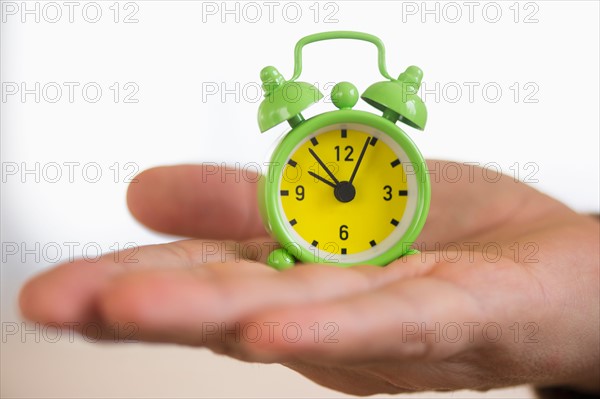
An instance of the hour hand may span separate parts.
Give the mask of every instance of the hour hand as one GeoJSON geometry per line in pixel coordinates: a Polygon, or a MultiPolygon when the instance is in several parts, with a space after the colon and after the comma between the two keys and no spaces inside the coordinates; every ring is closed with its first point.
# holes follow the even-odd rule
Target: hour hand
{"type": "Polygon", "coordinates": [[[335,185],[339,184],[339,182],[337,179],[330,170],[325,164],[313,150],[309,148],[309,151],[311,155],[315,158],[321,167],[322,167],[332,180],[335,185]]]}
{"type": "Polygon", "coordinates": [[[312,176],[330,186],[334,188],[336,188],[336,184],[335,184],[328,180],[322,177],[311,171],[307,172],[312,176]]]}

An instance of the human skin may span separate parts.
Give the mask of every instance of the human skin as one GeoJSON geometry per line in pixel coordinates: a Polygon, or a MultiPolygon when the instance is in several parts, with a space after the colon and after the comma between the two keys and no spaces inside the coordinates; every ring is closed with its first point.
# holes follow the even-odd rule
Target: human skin
{"type": "Polygon", "coordinates": [[[430,160],[429,167],[438,174],[433,177],[430,215],[415,247],[426,251],[395,261],[386,267],[364,266],[341,268],[324,265],[301,265],[279,273],[263,264],[270,241],[258,214],[255,179],[247,179],[206,166],[192,165],[154,168],[141,173],[129,187],[127,201],[133,215],[152,230],[195,238],[129,250],[130,258],[108,254],[95,263],[79,260],[58,266],[31,279],[21,290],[20,305],[25,318],[43,323],[98,323],[106,327],[106,338],[113,338],[112,326],[136,323],[135,339],[207,347],[216,352],[250,362],[281,363],[320,384],[347,393],[361,395],[437,390],[473,389],[484,390],[520,384],[543,386],[569,386],[582,391],[600,392],[600,322],[599,275],[600,225],[596,218],[576,213],[561,203],[506,175],[496,182],[494,172],[487,176],[481,168],[430,160]],[[461,179],[441,179],[440,170],[452,167],[461,169],[461,179]],[[287,336],[276,329],[296,322],[303,334],[297,341],[294,329],[287,336]],[[245,335],[227,333],[238,324],[245,335]],[[265,327],[258,340],[255,326],[265,327]],[[258,259],[241,259],[255,251],[258,259]],[[237,248],[241,255],[232,254],[231,248],[237,248]],[[261,247],[264,251],[244,250],[261,247]]]}

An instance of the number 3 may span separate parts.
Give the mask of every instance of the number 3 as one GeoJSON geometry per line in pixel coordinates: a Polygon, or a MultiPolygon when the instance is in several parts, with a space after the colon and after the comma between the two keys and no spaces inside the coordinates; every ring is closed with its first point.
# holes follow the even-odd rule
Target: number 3
{"type": "Polygon", "coordinates": [[[387,185],[382,188],[385,190],[386,194],[383,198],[385,201],[390,201],[392,198],[392,190],[391,186],[387,185]]]}

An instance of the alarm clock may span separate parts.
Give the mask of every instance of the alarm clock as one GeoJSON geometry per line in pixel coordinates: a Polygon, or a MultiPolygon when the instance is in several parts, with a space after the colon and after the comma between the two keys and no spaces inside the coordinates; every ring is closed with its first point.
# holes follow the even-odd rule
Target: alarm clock
{"type": "Polygon", "coordinates": [[[287,121],[292,128],[277,145],[258,184],[258,200],[261,216],[267,230],[279,243],[279,247],[269,254],[267,264],[279,270],[290,268],[298,261],[305,263],[320,263],[343,267],[366,264],[383,266],[403,256],[417,252],[411,247],[425,223],[430,203],[430,180],[425,161],[415,144],[396,123],[400,122],[423,131],[427,118],[426,106],[417,94],[423,75],[418,67],[410,66],[394,80],[387,72],[383,42],[375,36],[360,32],[336,31],[308,35],[297,42],[294,53],[294,74],[288,81],[272,66],[264,67],[260,74],[265,97],[258,109],[258,123],[261,133],[287,121]],[[370,85],[360,98],[381,112],[376,114],[354,109],[359,97],[357,88],[349,82],[339,82],[332,88],[331,101],[337,109],[306,119],[300,113],[324,97],[314,85],[298,81],[302,70],[302,49],[306,44],[331,39],[351,39],[369,42],[377,46],[379,71],[386,80],[370,85]]]}

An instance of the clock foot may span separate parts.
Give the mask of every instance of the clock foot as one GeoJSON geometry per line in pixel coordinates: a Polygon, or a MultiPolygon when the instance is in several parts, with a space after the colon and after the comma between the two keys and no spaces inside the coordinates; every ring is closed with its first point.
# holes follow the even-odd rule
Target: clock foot
{"type": "Polygon", "coordinates": [[[270,253],[267,259],[267,264],[277,270],[283,270],[288,269],[293,267],[295,263],[295,258],[286,250],[281,248],[277,249],[270,253]]]}
{"type": "Polygon", "coordinates": [[[408,256],[418,254],[421,252],[416,249],[412,248],[409,248],[405,254],[401,256],[408,256]]]}

